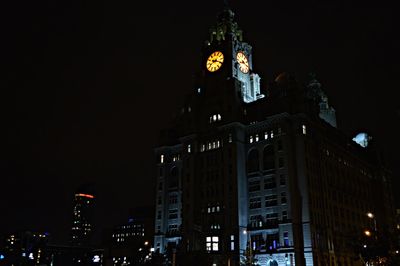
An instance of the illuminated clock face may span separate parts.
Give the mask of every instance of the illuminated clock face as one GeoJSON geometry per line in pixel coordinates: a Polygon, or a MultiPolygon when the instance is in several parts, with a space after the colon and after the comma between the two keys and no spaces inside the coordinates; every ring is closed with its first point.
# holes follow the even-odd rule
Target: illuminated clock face
{"type": "Polygon", "coordinates": [[[222,52],[218,51],[214,51],[208,58],[206,64],[208,71],[213,72],[217,71],[222,65],[224,60],[224,56],[222,52]]]}
{"type": "Polygon", "coordinates": [[[247,73],[249,72],[249,65],[248,60],[246,56],[243,52],[238,52],[236,58],[239,65],[239,70],[246,74],[247,73]]]}

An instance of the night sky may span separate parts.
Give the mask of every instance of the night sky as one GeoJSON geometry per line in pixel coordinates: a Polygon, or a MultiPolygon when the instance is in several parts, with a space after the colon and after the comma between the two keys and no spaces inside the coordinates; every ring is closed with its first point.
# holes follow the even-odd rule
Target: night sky
{"type": "MultiPolygon", "coordinates": [[[[200,60],[200,51],[208,35],[208,28],[215,23],[217,13],[222,10],[223,1],[147,1],[139,4],[135,1],[64,1],[15,1],[2,8],[2,37],[1,62],[3,67],[1,83],[0,210],[0,234],[28,229],[50,232],[58,242],[66,241],[72,216],[72,202],[75,189],[85,183],[94,183],[96,188],[96,212],[98,233],[102,229],[122,222],[127,216],[129,207],[153,204],[154,164],[153,152],[160,129],[165,128],[179,107],[185,93],[193,88],[193,76],[204,65],[200,60]]],[[[399,179],[400,171],[398,151],[400,147],[400,106],[398,96],[400,71],[399,54],[398,12],[394,5],[379,6],[379,1],[372,6],[335,2],[300,1],[296,4],[285,1],[238,0],[229,2],[244,33],[244,39],[252,45],[255,72],[260,73],[263,88],[280,72],[287,71],[295,74],[301,82],[309,72],[314,71],[327,92],[330,102],[337,111],[338,127],[351,137],[360,131],[365,131],[373,136],[394,173],[394,179],[399,179]]]]}

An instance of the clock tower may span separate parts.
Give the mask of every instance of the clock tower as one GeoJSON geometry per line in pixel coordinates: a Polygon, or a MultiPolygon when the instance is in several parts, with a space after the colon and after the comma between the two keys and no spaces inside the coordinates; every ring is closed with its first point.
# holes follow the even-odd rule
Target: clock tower
{"type": "Polygon", "coordinates": [[[168,128],[162,131],[155,151],[156,161],[156,196],[154,250],[165,255],[172,265],[236,266],[254,264],[254,257],[259,266],[362,265],[353,259],[358,256],[349,246],[354,245],[351,235],[357,235],[355,228],[365,228],[369,222],[365,216],[366,210],[377,210],[383,226],[389,225],[389,206],[390,196],[387,170],[371,158],[378,158],[374,153],[366,153],[348,139],[336,126],[335,110],[330,106],[320,83],[312,76],[308,84],[298,82],[296,78],[287,73],[282,73],[268,84],[268,97],[263,96],[260,89],[260,79],[253,69],[252,47],[243,40],[243,35],[234,19],[234,13],[227,6],[218,16],[216,24],[210,29],[209,36],[203,47],[199,74],[194,85],[187,94],[179,112],[168,128]],[[387,209],[375,204],[385,202],[387,209]]]}
{"type": "Polygon", "coordinates": [[[204,76],[203,77],[207,87],[214,87],[209,83],[214,83],[218,80],[227,79],[233,79],[237,81],[237,89],[241,99],[245,103],[250,103],[264,97],[260,91],[260,78],[258,74],[253,71],[252,48],[249,44],[243,41],[243,34],[234,18],[234,14],[232,10],[226,7],[218,16],[217,23],[210,30],[209,40],[206,41],[203,53],[202,67],[204,76]]]}

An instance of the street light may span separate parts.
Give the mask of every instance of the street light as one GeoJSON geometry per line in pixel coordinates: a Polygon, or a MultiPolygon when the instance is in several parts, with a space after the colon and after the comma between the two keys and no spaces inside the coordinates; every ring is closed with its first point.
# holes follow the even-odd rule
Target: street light
{"type": "Polygon", "coordinates": [[[369,230],[365,230],[364,233],[365,235],[369,237],[370,235],[371,237],[371,232],[369,230]]]}

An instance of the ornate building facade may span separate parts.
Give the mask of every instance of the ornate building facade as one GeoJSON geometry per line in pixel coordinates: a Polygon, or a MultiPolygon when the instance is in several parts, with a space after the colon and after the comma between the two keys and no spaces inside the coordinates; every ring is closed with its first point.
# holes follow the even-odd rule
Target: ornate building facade
{"type": "Polygon", "coordinates": [[[328,104],[328,98],[313,74],[305,84],[299,83],[291,74],[283,73],[262,90],[259,74],[254,73],[251,44],[246,43],[230,9],[226,8],[218,16],[216,25],[210,29],[210,36],[203,49],[202,66],[194,87],[188,95],[179,115],[168,130],[162,132],[158,146],[155,150],[157,158],[157,180],[154,248],[162,254],[172,250],[182,260],[181,265],[197,265],[203,259],[202,265],[239,265],[248,250],[261,266],[306,265],[362,265],[355,245],[364,229],[371,226],[371,220],[365,213],[374,212],[379,230],[385,228],[391,231],[393,208],[390,188],[390,173],[382,167],[372,147],[365,148],[361,147],[336,128],[335,110],[328,104]]]}

